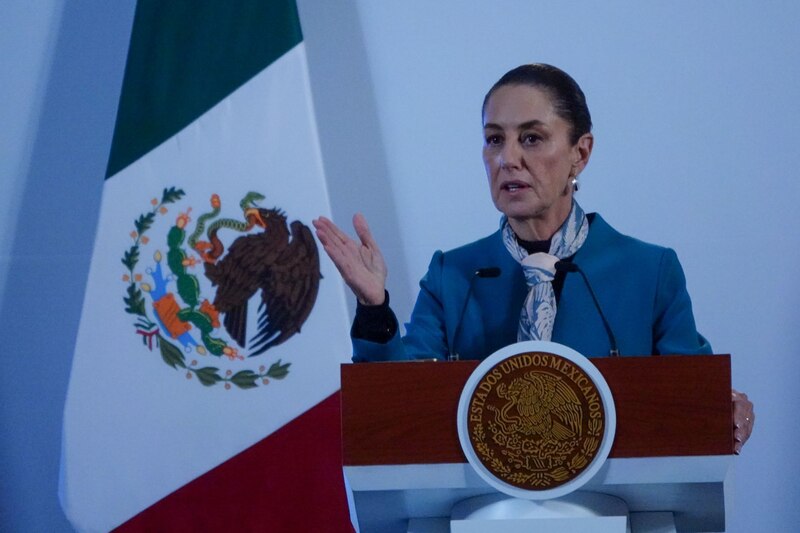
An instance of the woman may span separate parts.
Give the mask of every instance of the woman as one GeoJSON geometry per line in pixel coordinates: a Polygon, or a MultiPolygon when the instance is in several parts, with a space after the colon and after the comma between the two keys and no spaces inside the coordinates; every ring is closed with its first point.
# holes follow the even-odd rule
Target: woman
{"type": "MultiPolygon", "coordinates": [[[[487,93],[483,106],[484,143],[483,158],[494,204],[503,215],[500,229],[490,236],[454,250],[434,253],[405,335],[402,339],[385,290],[386,265],[362,215],[355,215],[353,223],[361,243],[356,243],[325,217],[313,222],[322,245],[359,301],[352,332],[355,362],[428,358],[459,358],[480,359],[513,342],[532,339],[553,340],[591,357],[608,355],[614,347],[590,291],[594,290],[622,355],[712,353],[709,343],[697,333],[683,272],[673,250],[638,241],[615,231],[597,214],[585,214],[574,198],[580,174],[588,163],[593,147],[590,114],[580,87],[567,73],[546,64],[523,65],[506,73],[487,93]],[[578,274],[568,275],[564,263],[579,267],[592,287],[578,274]]],[[[736,453],[751,433],[754,415],[747,396],[733,390],[736,453]]]]}

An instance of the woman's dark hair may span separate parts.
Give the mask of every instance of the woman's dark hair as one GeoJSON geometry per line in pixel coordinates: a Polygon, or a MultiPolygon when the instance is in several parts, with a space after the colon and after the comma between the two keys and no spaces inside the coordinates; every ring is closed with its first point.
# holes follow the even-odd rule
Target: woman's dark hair
{"type": "Polygon", "coordinates": [[[585,95],[575,80],[565,72],[556,67],[547,64],[538,63],[522,65],[504,74],[492,87],[485,96],[481,114],[485,114],[486,105],[491,96],[498,88],[509,85],[526,85],[540,88],[546,91],[550,96],[556,113],[571,125],[571,132],[570,141],[574,145],[582,135],[591,131],[592,126],[591,117],[586,102],[585,95]]]}

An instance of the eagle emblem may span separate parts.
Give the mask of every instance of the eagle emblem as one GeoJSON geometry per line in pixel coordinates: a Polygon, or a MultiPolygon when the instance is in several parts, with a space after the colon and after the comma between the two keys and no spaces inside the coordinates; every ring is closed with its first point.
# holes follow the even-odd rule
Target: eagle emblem
{"type": "Polygon", "coordinates": [[[470,399],[468,427],[469,439],[478,459],[494,476],[515,487],[536,491],[552,489],[570,481],[586,469],[597,453],[604,426],[603,407],[596,386],[583,369],[557,354],[537,352],[519,354],[503,360],[481,376],[470,399]]]}
{"type": "Polygon", "coordinates": [[[495,421],[507,434],[516,431],[528,437],[537,437],[544,442],[555,444],[573,439],[580,434],[583,415],[578,397],[573,390],[566,385],[561,378],[542,372],[530,371],[522,377],[516,378],[507,386],[501,382],[497,388],[497,395],[507,401],[500,409],[495,410],[495,421]]]}
{"type": "Polygon", "coordinates": [[[267,209],[259,205],[266,197],[254,190],[242,196],[234,215],[223,216],[223,202],[218,194],[213,194],[195,221],[191,205],[169,221],[167,206],[183,199],[184,191],[173,187],[164,189],[161,199],[151,200],[153,208],[136,219],[130,236],[135,242],[123,255],[122,262],[127,269],[122,279],[127,283],[126,312],[136,316],[136,332],[151,351],[156,344],[166,364],[187,370],[187,379],[195,377],[205,386],[224,383],[226,387],[253,388],[287,376],[290,363],[277,362],[254,369],[223,370],[218,366],[223,362],[234,364],[263,354],[298,334],[314,307],[321,277],[317,245],[308,226],[297,220],[289,223],[286,214],[278,208],[267,209]],[[151,264],[142,265],[142,252],[154,243],[147,234],[162,216],[170,222],[162,248],[154,245],[151,264]],[[203,366],[199,360],[209,355],[218,358],[214,366],[203,366]]]}

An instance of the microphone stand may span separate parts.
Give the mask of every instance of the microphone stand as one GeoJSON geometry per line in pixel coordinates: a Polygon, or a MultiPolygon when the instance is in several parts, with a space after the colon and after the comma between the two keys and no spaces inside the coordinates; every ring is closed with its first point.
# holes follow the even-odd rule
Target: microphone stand
{"type": "Polygon", "coordinates": [[[476,270],[470,278],[469,287],[464,303],[462,307],[453,337],[452,345],[447,358],[448,361],[456,361],[460,360],[460,355],[454,349],[456,341],[457,341],[464,315],[474,287],[474,280],[477,278],[495,278],[501,276],[501,269],[498,267],[484,267],[476,270]]]}
{"type": "Polygon", "coordinates": [[[600,317],[609,339],[610,345],[609,355],[613,357],[619,356],[619,352],[616,339],[604,314],[594,291],[587,277],[581,268],[577,264],[567,261],[562,260],[555,263],[556,271],[571,272],[578,272],[582,277],[600,317]]]}

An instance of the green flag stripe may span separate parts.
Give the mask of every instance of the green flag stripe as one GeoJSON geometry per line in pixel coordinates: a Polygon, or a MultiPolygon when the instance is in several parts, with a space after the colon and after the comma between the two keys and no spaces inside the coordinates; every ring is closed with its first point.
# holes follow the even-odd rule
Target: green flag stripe
{"type": "Polygon", "coordinates": [[[136,10],[125,74],[106,177],[112,176],[181,130],[303,40],[295,0],[139,0],[136,10]]]}

